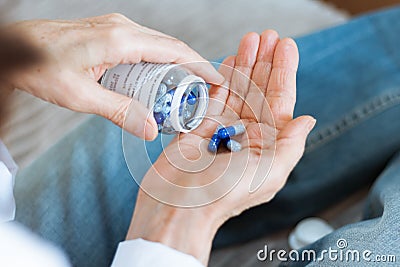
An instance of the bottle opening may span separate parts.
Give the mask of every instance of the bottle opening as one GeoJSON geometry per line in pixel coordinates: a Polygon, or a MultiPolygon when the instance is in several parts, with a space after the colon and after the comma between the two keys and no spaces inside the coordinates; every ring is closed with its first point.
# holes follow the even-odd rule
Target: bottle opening
{"type": "Polygon", "coordinates": [[[191,130],[197,127],[201,122],[204,116],[206,111],[202,107],[202,103],[207,100],[208,92],[207,94],[207,89],[204,83],[199,82],[195,82],[188,85],[188,86],[181,101],[181,104],[179,108],[179,113],[180,123],[182,127],[186,129],[191,130]],[[206,94],[202,93],[205,92],[206,94]]]}
{"type": "Polygon", "coordinates": [[[172,100],[171,107],[170,122],[175,131],[180,132],[188,132],[198,127],[204,118],[208,105],[208,90],[205,81],[199,77],[194,75],[189,75],[180,82],[176,89],[172,100]]]}

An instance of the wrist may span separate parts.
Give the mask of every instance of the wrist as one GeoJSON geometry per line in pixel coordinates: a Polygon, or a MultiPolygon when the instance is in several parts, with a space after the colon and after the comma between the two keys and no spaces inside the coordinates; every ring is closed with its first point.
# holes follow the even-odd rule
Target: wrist
{"type": "Polygon", "coordinates": [[[127,236],[127,240],[141,238],[149,241],[158,242],[182,252],[193,256],[205,265],[207,265],[213,239],[219,227],[223,222],[205,207],[189,208],[182,208],[169,206],[153,199],[143,193],[138,199],[133,218],[127,236]]]}

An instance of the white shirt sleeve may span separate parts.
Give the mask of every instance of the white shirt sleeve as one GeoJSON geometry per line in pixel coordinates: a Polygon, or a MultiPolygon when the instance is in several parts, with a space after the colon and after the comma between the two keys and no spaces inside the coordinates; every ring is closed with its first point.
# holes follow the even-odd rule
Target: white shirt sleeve
{"type": "Polygon", "coordinates": [[[18,168],[16,164],[13,160],[7,149],[4,144],[0,140],[0,223],[8,221],[13,220],[15,216],[15,202],[13,194],[13,189],[15,180],[15,176],[17,172],[18,168]]]}
{"type": "Polygon", "coordinates": [[[159,243],[148,241],[141,239],[137,239],[133,240],[125,241],[119,244],[117,251],[112,264],[112,267],[144,267],[153,266],[174,267],[178,267],[182,266],[187,267],[204,267],[195,257],[181,252],[159,243]]]}
{"type": "Polygon", "coordinates": [[[69,267],[71,266],[63,252],[48,242],[40,238],[20,225],[14,222],[8,223],[0,223],[0,266],[15,267],[41,267],[45,266],[60,267],[69,267]]]}

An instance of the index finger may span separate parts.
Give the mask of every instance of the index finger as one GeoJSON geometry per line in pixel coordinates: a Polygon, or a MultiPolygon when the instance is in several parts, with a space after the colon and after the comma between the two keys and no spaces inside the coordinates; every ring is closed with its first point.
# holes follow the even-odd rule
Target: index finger
{"type": "MultiPolygon", "coordinates": [[[[155,35],[139,31],[133,27],[124,24],[114,25],[100,25],[96,25],[100,33],[97,34],[98,38],[92,38],[88,46],[90,49],[89,53],[93,55],[93,59],[98,64],[102,64],[107,63],[108,65],[127,64],[137,63],[141,61],[156,63],[174,63],[179,64],[192,63],[184,65],[185,67],[204,79],[207,82],[213,84],[222,84],[224,79],[211,64],[183,42],[177,39],[159,35],[155,35]],[[101,59],[106,62],[99,62],[99,54],[101,59]]],[[[94,33],[89,33],[91,38],[94,33]]]]}

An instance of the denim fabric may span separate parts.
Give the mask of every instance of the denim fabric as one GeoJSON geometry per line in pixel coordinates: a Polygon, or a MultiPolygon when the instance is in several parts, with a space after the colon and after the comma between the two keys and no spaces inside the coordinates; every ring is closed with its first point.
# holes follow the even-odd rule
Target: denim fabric
{"type": "MultiPolygon", "coordinates": [[[[229,221],[219,230],[214,243],[215,247],[241,242],[293,225],[299,220],[327,208],[360,188],[370,184],[378,177],[393,154],[400,149],[400,139],[398,135],[400,128],[400,53],[397,48],[400,38],[400,7],[359,18],[341,26],[297,39],[301,57],[298,79],[298,98],[295,115],[310,114],[317,118],[318,123],[308,140],[305,155],[292,173],[285,188],[269,203],[256,207],[229,221]]],[[[74,266],[109,266],[119,241],[123,240],[129,224],[136,197],[137,187],[126,166],[121,147],[121,130],[106,120],[95,117],[74,131],[42,156],[28,168],[20,172],[16,182],[17,220],[63,248],[69,255],[74,266]]],[[[374,189],[369,206],[375,209],[374,216],[381,216],[384,204],[386,215],[399,207],[399,190],[392,192],[396,197],[391,196],[391,208],[386,209],[386,198],[381,196],[394,181],[399,181],[395,171],[385,172],[382,177],[390,176],[390,179],[380,179],[374,189]]],[[[360,226],[350,226],[315,244],[318,248],[330,244],[337,236],[346,237],[349,244],[362,244],[368,229],[375,226],[374,221],[368,221],[360,226]]],[[[385,248],[381,243],[394,235],[398,243],[390,247],[399,252],[398,237],[398,224],[391,223],[395,218],[373,231],[383,231],[381,239],[368,240],[370,246],[385,248]]],[[[157,141],[147,144],[153,160],[161,151],[157,141]]],[[[385,221],[389,215],[374,220],[385,221]]],[[[399,214],[393,213],[395,217],[399,219],[399,214]]],[[[395,160],[390,166],[396,166],[395,160]]]]}
{"type": "Polygon", "coordinates": [[[312,114],[318,121],[307,142],[305,154],[290,176],[287,184],[270,203],[256,207],[229,221],[221,228],[214,242],[215,246],[219,246],[240,241],[245,241],[292,225],[301,219],[312,215],[326,208],[359,189],[372,183],[382,171],[391,156],[400,149],[400,139],[398,134],[400,130],[400,50],[396,48],[400,42],[400,7],[356,19],[344,25],[297,39],[301,58],[298,75],[298,97],[295,112],[296,116],[303,114],[312,114]]]}

